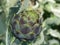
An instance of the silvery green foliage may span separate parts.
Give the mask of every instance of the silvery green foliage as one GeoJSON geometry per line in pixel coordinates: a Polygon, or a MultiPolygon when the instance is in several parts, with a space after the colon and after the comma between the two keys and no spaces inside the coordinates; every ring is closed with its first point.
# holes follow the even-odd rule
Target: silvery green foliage
{"type": "MultiPolygon", "coordinates": [[[[18,7],[14,5],[16,4],[17,0],[0,0],[0,45],[9,45],[10,44],[10,45],[60,45],[60,0],[38,0],[40,2],[40,7],[43,9],[44,14],[43,14],[43,19],[44,21],[43,20],[42,27],[44,28],[42,30],[36,41],[34,40],[34,41],[25,41],[24,39],[23,41],[20,41],[13,36],[12,33],[10,32],[11,29],[10,28],[8,29],[8,27],[7,27],[9,25],[10,22],[10,20],[12,18],[13,14],[11,16],[9,15],[9,12],[10,10],[9,9],[10,9],[10,7],[18,7]],[[6,3],[8,3],[6,4],[6,3]],[[6,6],[8,6],[6,7],[6,6]],[[48,15],[48,16],[47,16],[48,15]],[[10,17],[9,17],[10,16],[10,17]]],[[[23,9],[23,10],[26,9],[29,6],[25,4],[29,4],[27,3],[27,0],[25,2],[24,6],[21,7],[20,9],[23,9]]],[[[18,11],[19,12],[22,11],[22,10],[18,11]]]]}
{"type": "Polygon", "coordinates": [[[6,13],[6,7],[5,9],[6,5],[6,0],[2,1],[3,0],[0,0],[0,36],[6,32],[6,15],[7,11],[6,13]]]}
{"type": "Polygon", "coordinates": [[[60,45],[58,41],[54,39],[50,40],[49,41],[49,45],[60,45]]]}

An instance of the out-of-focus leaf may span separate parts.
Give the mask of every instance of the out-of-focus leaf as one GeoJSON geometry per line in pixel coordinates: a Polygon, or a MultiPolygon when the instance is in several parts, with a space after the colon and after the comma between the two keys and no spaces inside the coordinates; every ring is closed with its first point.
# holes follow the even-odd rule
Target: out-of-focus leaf
{"type": "Polygon", "coordinates": [[[48,32],[51,36],[55,37],[60,39],[60,33],[56,30],[49,29],[48,32]]]}
{"type": "Polygon", "coordinates": [[[50,9],[51,4],[47,4],[46,6],[45,4],[45,10],[50,11],[48,12],[52,11],[50,9]]]}
{"type": "Polygon", "coordinates": [[[6,12],[7,14],[6,9],[6,0],[2,0],[4,1],[0,0],[0,36],[4,34],[6,31],[6,26],[7,28],[6,23],[6,12]]]}
{"type": "Polygon", "coordinates": [[[45,0],[51,3],[55,3],[55,0],[45,0]]]}
{"type": "Polygon", "coordinates": [[[13,7],[17,2],[17,0],[7,0],[7,2],[9,5],[9,7],[13,7]]]}
{"type": "Polygon", "coordinates": [[[51,7],[54,7],[55,3],[47,2],[46,3],[44,9],[48,11],[49,12],[51,12],[51,7]]]}
{"type": "Polygon", "coordinates": [[[15,37],[13,37],[10,44],[14,44],[13,43],[15,39],[15,37]]]}
{"type": "Polygon", "coordinates": [[[7,26],[6,25],[6,21],[5,23],[6,19],[5,21],[6,17],[2,15],[0,17],[0,37],[2,33],[3,35],[6,31],[7,26]]]}
{"type": "Polygon", "coordinates": [[[1,43],[0,45],[4,45],[4,43],[1,43]]]}
{"type": "Polygon", "coordinates": [[[60,20],[59,22],[60,18],[56,17],[50,17],[52,18],[47,18],[45,21],[46,24],[49,25],[55,24],[56,25],[60,25],[60,20]]]}
{"type": "Polygon", "coordinates": [[[56,4],[55,7],[51,6],[50,9],[51,7],[51,12],[54,13],[55,16],[60,17],[60,4],[56,4]]]}
{"type": "Polygon", "coordinates": [[[50,40],[49,41],[49,45],[60,45],[58,41],[54,39],[50,40]]]}

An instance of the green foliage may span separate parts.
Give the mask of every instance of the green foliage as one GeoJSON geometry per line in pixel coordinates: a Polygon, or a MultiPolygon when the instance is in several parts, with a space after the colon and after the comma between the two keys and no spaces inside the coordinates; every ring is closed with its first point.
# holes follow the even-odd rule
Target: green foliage
{"type": "MultiPolygon", "coordinates": [[[[39,11],[42,12],[43,10],[44,14],[42,15],[43,16],[43,21],[41,26],[42,26],[42,31],[40,33],[39,36],[37,36],[37,39],[34,39],[32,42],[31,40],[27,41],[26,40],[22,39],[22,41],[17,39],[16,37],[13,35],[11,31],[11,26],[10,23],[11,23],[13,17],[14,18],[14,16],[16,16],[15,14],[16,14],[15,12],[14,13],[12,9],[10,9],[11,7],[16,8],[16,6],[15,6],[17,2],[17,0],[9,0],[8,2],[7,0],[0,0],[0,45],[60,45],[60,1],[59,0],[39,0],[41,2],[39,4],[40,6],[39,8],[41,8],[42,11],[39,11]]],[[[29,12],[27,12],[27,14],[30,14],[25,16],[29,16],[32,20],[31,21],[35,21],[35,19],[37,19],[38,17],[37,14],[34,11],[29,11],[29,12]]],[[[24,6],[21,7],[21,10],[20,9],[18,11],[22,12],[23,9],[25,11],[26,8],[27,8],[28,5],[26,5],[27,3],[26,3],[27,1],[25,1],[26,4],[24,4],[24,6]],[[26,7],[24,7],[25,5],[26,7]],[[22,8],[23,7],[23,8],[22,8]]],[[[24,18],[26,20],[26,17],[24,18]]],[[[17,28],[19,28],[19,26],[17,28]]],[[[26,25],[29,26],[29,25],[26,25]]],[[[16,9],[15,9],[16,10],[16,9]]],[[[19,13],[19,12],[18,12],[19,13]]]]}

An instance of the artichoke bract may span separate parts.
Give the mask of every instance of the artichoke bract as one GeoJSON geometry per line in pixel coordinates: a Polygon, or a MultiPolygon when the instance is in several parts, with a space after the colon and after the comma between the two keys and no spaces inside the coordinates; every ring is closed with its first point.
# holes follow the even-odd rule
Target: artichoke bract
{"type": "Polygon", "coordinates": [[[28,40],[37,38],[37,35],[39,35],[41,30],[41,20],[40,15],[35,12],[34,10],[29,10],[31,11],[25,11],[17,15],[13,16],[11,24],[12,28],[12,33],[19,39],[27,39],[28,40]]]}

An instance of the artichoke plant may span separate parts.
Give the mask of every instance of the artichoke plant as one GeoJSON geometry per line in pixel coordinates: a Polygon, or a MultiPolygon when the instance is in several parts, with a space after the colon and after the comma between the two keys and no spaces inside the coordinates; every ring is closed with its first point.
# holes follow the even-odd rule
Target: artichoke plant
{"type": "Polygon", "coordinates": [[[0,0],[0,45],[60,45],[59,41],[60,43],[60,20],[59,22],[60,18],[60,8],[59,4],[60,6],[60,1],[56,0],[0,0]]]}
{"type": "Polygon", "coordinates": [[[19,14],[14,16],[12,19],[11,26],[12,26],[11,29],[12,27],[12,32],[17,38],[22,39],[32,39],[36,38],[36,36],[40,33],[41,29],[41,24],[40,20],[41,22],[40,15],[35,12],[36,11],[30,10],[32,11],[25,11],[19,14]]]}
{"type": "MultiPolygon", "coordinates": [[[[39,7],[35,10],[36,9],[32,9],[32,6],[30,10],[29,8],[30,8],[29,6],[27,10],[27,7],[26,9],[21,11],[20,13],[16,14],[16,12],[13,13],[12,15],[13,15],[10,22],[11,27],[11,31],[16,38],[20,40],[24,40],[22,39],[28,40],[32,40],[36,39],[38,35],[39,35],[41,30],[42,30],[42,25],[41,27],[42,23],[42,14],[40,13],[42,13],[40,9],[40,7],[39,7]],[[39,8],[39,9],[38,10],[38,8],[39,8]]],[[[15,7],[15,11],[16,9],[18,13],[18,11],[17,9],[19,8],[17,7],[15,7]]],[[[14,9],[14,7],[9,8],[12,9],[14,9]]],[[[33,4],[34,7],[36,4],[33,4]]],[[[13,10],[10,11],[13,12],[13,10]]],[[[34,3],[35,3],[35,2],[34,1],[34,3]]],[[[31,7],[31,4],[30,5],[31,7]]]]}

